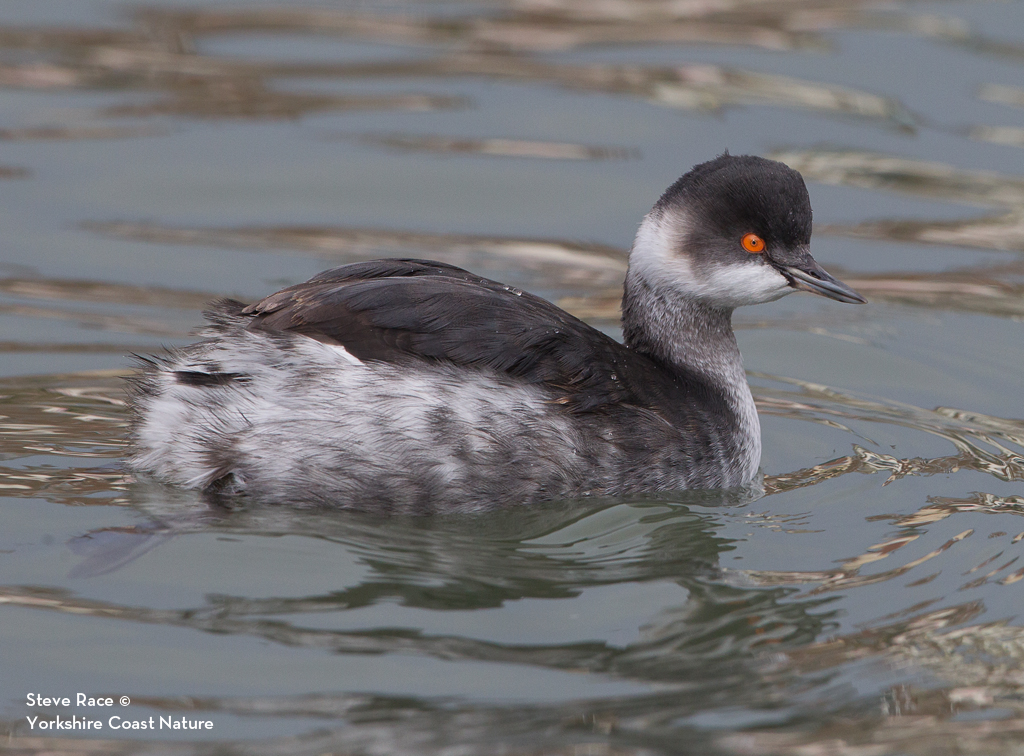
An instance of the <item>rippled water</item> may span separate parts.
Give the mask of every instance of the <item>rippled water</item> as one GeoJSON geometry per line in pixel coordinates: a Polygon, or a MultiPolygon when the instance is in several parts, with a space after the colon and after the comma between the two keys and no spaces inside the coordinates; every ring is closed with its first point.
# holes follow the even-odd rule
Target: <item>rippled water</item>
{"type": "Polygon", "coordinates": [[[1024,5],[1012,2],[861,2],[845,0],[498,0],[299,3],[7,2],[0,6],[0,596],[0,750],[16,753],[329,754],[1009,754],[1024,753],[1024,391],[1024,79],[1024,5]],[[615,334],[625,254],[641,215],[680,173],[726,149],[781,158],[805,174],[816,214],[814,255],[872,301],[857,309],[803,295],[737,313],[737,329],[763,422],[765,481],[749,491],[574,502],[456,517],[387,518],[250,506],[213,512],[194,496],[131,479],[122,469],[126,356],[186,342],[205,302],[225,294],[248,300],[341,262],[390,255],[442,258],[539,293],[615,334]],[[110,716],[139,721],[211,721],[212,730],[112,730],[110,716]],[[103,722],[101,731],[63,731],[40,724],[75,717],[103,722]],[[114,697],[113,710],[74,705],[76,692],[114,697]],[[27,694],[73,698],[71,705],[28,706],[27,694]]]}

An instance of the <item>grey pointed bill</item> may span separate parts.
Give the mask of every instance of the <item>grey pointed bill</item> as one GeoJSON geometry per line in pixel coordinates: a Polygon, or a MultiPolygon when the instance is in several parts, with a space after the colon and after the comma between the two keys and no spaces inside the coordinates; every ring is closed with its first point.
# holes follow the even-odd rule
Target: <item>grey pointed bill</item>
{"type": "Polygon", "coordinates": [[[812,292],[841,302],[861,304],[868,303],[865,298],[846,284],[833,277],[817,264],[814,260],[810,259],[808,263],[797,266],[783,266],[779,269],[789,280],[792,287],[801,290],[812,292]]]}

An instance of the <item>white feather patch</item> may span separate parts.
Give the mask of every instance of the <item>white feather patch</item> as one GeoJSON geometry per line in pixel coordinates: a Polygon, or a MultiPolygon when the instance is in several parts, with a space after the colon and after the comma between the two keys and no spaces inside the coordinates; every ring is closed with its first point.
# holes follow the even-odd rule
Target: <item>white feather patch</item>
{"type": "Polygon", "coordinates": [[[718,306],[731,308],[774,301],[794,291],[785,277],[772,266],[752,260],[750,263],[720,264],[703,271],[701,276],[689,284],[687,292],[689,296],[712,302],[718,306]]]}
{"type": "Polygon", "coordinates": [[[701,300],[720,308],[730,308],[773,301],[794,291],[786,278],[773,267],[752,254],[749,260],[733,263],[720,263],[702,268],[694,264],[683,249],[689,226],[688,220],[679,209],[648,213],[638,230],[630,258],[630,267],[656,291],[671,291],[688,300],[701,300]]]}
{"type": "Polygon", "coordinates": [[[639,227],[629,259],[631,269],[656,290],[666,289],[684,291],[687,283],[694,280],[695,274],[688,258],[680,252],[680,248],[688,228],[686,219],[676,212],[671,218],[665,214],[652,211],[644,219],[639,227]]]}
{"type": "Polygon", "coordinates": [[[352,365],[362,365],[365,363],[350,353],[343,345],[327,343],[317,341],[316,343],[329,350],[331,354],[342,357],[347,362],[352,365]]]}

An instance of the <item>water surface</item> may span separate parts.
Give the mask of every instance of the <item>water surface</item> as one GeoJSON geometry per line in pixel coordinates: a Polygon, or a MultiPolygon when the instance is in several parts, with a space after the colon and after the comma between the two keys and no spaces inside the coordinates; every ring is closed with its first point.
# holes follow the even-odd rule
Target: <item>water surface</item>
{"type": "Polygon", "coordinates": [[[1014,754],[1024,744],[1024,487],[1024,339],[1024,5],[1007,2],[662,1],[500,0],[297,3],[7,2],[0,10],[0,449],[0,720],[4,750],[20,753],[328,754],[1014,754]],[[749,491],[565,502],[467,517],[385,518],[254,505],[213,511],[195,496],[133,479],[122,468],[127,356],[187,342],[205,302],[226,295],[249,300],[339,263],[388,255],[440,258],[544,295],[614,335],[626,251],[642,214],[681,172],[725,150],[780,158],[805,174],[815,212],[814,256],[871,300],[857,309],[803,294],[736,313],[736,327],[764,427],[763,484],[749,491]],[[74,697],[77,692],[131,699],[127,707],[27,706],[27,693],[74,697]],[[212,730],[112,730],[108,718],[213,722],[212,730]],[[75,716],[103,721],[103,730],[63,732],[37,724],[75,716]]]}

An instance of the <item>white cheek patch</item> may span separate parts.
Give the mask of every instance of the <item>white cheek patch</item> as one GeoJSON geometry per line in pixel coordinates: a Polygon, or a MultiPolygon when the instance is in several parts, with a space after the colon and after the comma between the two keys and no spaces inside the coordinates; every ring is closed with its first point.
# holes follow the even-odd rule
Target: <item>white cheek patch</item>
{"type": "Polygon", "coordinates": [[[695,275],[689,260],[677,252],[687,228],[686,219],[676,212],[670,219],[652,211],[644,219],[639,227],[629,259],[630,267],[643,279],[657,289],[668,288],[679,288],[694,280],[695,275]]]}
{"type": "Polygon", "coordinates": [[[676,209],[663,213],[647,215],[639,228],[630,257],[630,267],[656,290],[673,291],[688,299],[702,300],[721,308],[730,308],[773,301],[794,291],[785,277],[778,271],[755,256],[747,262],[721,263],[701,270],[681,251],[688,228],[688,219],[676,209]]]}
{"type": "Polygon", "coordinates": [[[747,264],[725,264],[717,265],[707,271],[696,281],[692,282],[689,294],[727,307],[737,307],[774,301],[794,291],[785,276],[768,264],[760,264],[753,261],[747,264]]]}

